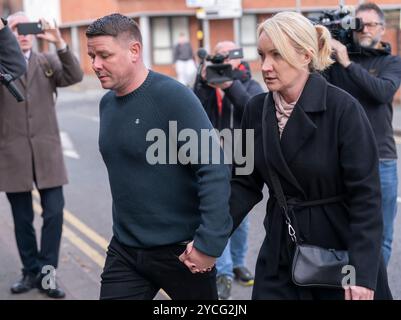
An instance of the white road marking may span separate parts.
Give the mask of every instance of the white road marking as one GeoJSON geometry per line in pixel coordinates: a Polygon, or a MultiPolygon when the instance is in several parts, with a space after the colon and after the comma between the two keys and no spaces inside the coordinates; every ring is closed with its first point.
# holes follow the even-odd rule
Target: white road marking
{"type": "Polygon", "coordinates": [[[80,157],[76,150],[75,149],[71,139],[70,138],[67,132],[60,132],[61,141],[63,150],[63,154],[68,157],[75,159],[80,159],[80,157]]]}

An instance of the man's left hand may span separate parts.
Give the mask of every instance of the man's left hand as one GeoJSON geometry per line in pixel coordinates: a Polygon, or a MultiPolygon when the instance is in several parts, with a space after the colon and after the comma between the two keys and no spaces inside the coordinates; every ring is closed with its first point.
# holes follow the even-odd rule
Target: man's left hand
{"type": "Polygon", "coordinates": [[[59,50],[66,48],[66,44],[62,37],[59,29],[55,21],[53,26],[47,21],[44,19],[40,19],[41,22],[44,30],[44,34],[38,34],[37,37],[39,38],[55,44],[58,51],[59,50]]]}
{"type": "Polygon", "coordinates": [[[341,64],[344,68],[347,68],[351,63],[350,59],[349,58],[346,46],[344,45],[340,42],[334,39],[331,39],[331,44],[332,48],[335,53],[335,55],[337,62],[341,64]]]}

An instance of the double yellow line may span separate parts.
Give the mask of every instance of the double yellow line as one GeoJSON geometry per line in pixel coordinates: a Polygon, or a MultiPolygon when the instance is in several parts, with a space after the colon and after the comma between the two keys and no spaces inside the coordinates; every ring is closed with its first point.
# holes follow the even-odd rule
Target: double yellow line
{"type": "MultiPolygon", "coordinates": [[[[105,257],[107,249],[109,242],[95,231],[79,219],[76,216],[66,209],[63,210],[64,216],[64,221],[68,222],[68,224],[72,226],[77,230],[84,235],[94,243],[101,249],[101,253],[90,245],[68,226],[63,223],[63,236],[67,239],[77,248],[94,262],[102,269],[103,269],[105,262],[105,257]]],[[[40,197],[39,193],[36,189],[32,192],[33,196],[33,207],[36,214],[41,215],[42,213],[42,208],[40,204],[40,197]]],[[[170,299],[165,291],[161,289],[160,292],[165,298],[170,299]]]]}

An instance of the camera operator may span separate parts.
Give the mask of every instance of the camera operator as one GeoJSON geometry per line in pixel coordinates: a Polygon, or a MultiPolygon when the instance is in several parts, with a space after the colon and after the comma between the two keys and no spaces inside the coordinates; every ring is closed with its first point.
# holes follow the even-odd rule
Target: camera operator
{"type": "Polygon", "coordinates": [[[82,80],[83,74],[78,61],[74,56],[61,36],[59,29],[42,19],[43,32],[36,37],[55,45],[58,53],[39,53],[32,50],[34,37],[32,34],[18,34],[18,25],[30,21],[22,11],[8,17],[9,26],[16,36],[20,47],[25,57],[24,62],[27,66],[27,72],[14,83],[26,98],[24,103],[17,103],[9,92],[0,86],[0,191],[5,192],[10,203],[14,221],[17,244],[23,267],[23,277],[10,288],[13,295],[25,292],[37,287],[51,298],[63,298],[66,293],[57,285],[43,288],[42,279],[45,275],[41,273],[44,266],[50,266],[57,269],[62,230],[64,199],[62,186],[68,182],[63,156],[55,108],[55,88],[69,86],[82,80]],[[31,192],[35,184],[40,194],[43,221],[40,250],[37,245],[35,231],[33,224],[34,217],[31,192]]]}
{"type": "MultiPolygon", "coordinates": [[[[233,79],[222,83],[207,83],[206,78],[205,69],[202,73],[202,80],[195,82],[197,83],[194,91],[200,100],[214,128],[220,131],[227,128],[232,130],[240,127],[245,106],[249,99],[263,91],[259,83],[252,79],[249,68],[246,63],[241,61],[241,59],[231,59],[227,58],[224,62],[230,64],[233,70],[233,79]]],[[[217,261],[216,265],[217,269],[217,284],[218,294],[220,299],[230,299],[232,283],[234,277],[242,284],[246,286],[253,285],[253,276],[249,270],[244,266],[247,247],[248,225],[247,219],[245,219],[231,237],[222,255],[217,261]]],[[[227,56],[230,50],[238,49],[234,42],[228,41],[218,42],[215,48],[213,54],[227,56]]]]}
{"type": "MultiPolygon", "coordinates": [[[[221,83],[207,83],[205,72],[202,72],[202,78],[193,90],[202,103],[214,127],[219,130],[227,128],[233,129],[240,128],[240,126],[245,105],[251,97],[263,91],[259,83],[252,79],[249,68],[246,62],[242,62],[241,59],[226,59],[225,62],[231,64],[233,70],[234,78],[235,79],[221,83]]],[[[229,41],[218,42],[215,48],[213,54],[227,55],[229,51],[239,48],[233,42],[229,41]]]]}
{"type": "Polygon", "coordinates": [[[26,69],[26,65],[25,60],[21,51],[18,45],[17,40],[8,27],[7,22],[1,18],[0,21],[0,73],[5,74],[9,74],[15,79],[22,75],[26,69]]]}
{"type": "Polygon", "coordinates": [[[348,51],[346,47],[337,40],[332,39],[332,45],[337,63],[330,68],[325,75],[331,83],[343,89],[355,97],[363,106],[371,123],[377,142],[380,160],[379,164],[382,196],[382,211],[384,224],[382,250],[386,266],[390,259],[393,234],[393,225],[397,209],[397,158],[395,141],[393,136],[392,119],[393,115],[392,102],[394,95],[399,87],[401,79],[401,57],[391,55],[391,50],[388,43],[380,42],[385,30],[384,12],[374,3],[365,3],[356,8],[356,17],[363,20],[363,30],[353,33],[356,50],[348,51]]]}

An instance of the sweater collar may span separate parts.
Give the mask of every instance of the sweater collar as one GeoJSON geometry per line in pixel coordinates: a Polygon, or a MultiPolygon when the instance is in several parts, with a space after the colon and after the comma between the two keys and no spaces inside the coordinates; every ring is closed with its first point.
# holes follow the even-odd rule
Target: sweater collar
{"type": "Polygon", "coordinates": [[[144,82],[137,88],[131,92],[125,95],[121,96],[116,96],[114,92],[114,94],[117,101],[126,102],[130,100],[132,98],[137,96],[143,92],[149,85],[153,77],[154,73],[152,70],[149,70],[149,72],[144,82]]]}

